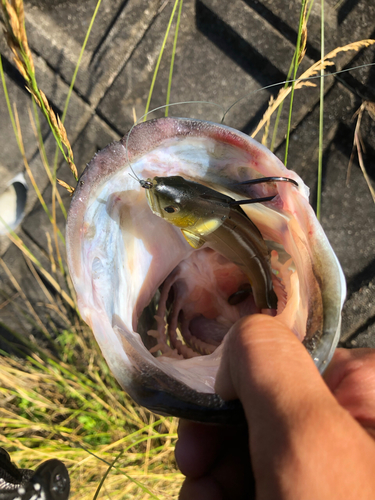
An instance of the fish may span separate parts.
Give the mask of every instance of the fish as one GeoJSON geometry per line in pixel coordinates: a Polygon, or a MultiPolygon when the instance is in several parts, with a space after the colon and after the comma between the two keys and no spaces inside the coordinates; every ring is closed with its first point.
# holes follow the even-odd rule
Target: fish
{"type": "Polygon", "coordinates": [[[68,264],[81,316],[92,329],[105,359],[118,382],[135,401],[158,414],[175,416],[203,422],[234,423],[244,418],[239,401],[224,401],[214,392],[215,379],[223,351],[223,337],[241,317],[262,311],[263,302],[254,299],[254,287],[249,291],[249,277],[233,256],[222,254],[206,242],[197,242],[196,249],[186,238],[180,228],[153,213],[139,179],[171,179],[177,176],[238,203],[243,199],[274,198],[266,202],[241,205],[241,210],[265,246],[263,270],[269,266],[272,291],[278,298],[265,305],[275,307],[275,315],[293,331],[307,349],[319,370],[323,372],[333,354],[340,335],[341,312],[346,290],[344,275],[332,248],[308,201],[309,191],[299,176],[284,166],[281,161],[266,148],[241,132],[224,125],[195,119],[169,117],[147,121],[135,126],[125,137],[98,152],[88,165],[79,180],[69,208],[66,232],[68,264]],[[250,180],[282,176],[295,181],[245,184],[250,180]]]}

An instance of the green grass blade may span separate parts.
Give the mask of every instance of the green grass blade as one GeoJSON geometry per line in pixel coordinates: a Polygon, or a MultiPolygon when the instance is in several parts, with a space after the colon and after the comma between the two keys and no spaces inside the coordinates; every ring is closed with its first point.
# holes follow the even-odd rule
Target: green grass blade
{"type": "MultiPolygon", "coordinates": [[[[320,102],[319,125],[319,147],[318,170],[317,193],[317,217],[320,221],[321,211],[322,180],[323,147],[323,129],[324,121],[323,123],[324,113],[324,69],[321,69],[320,90],[320,102]]],[[[321,59],[324,60],[324,0],[321,0],[321,59]]]]}
{"type": "Polygon", "coordinates": [[[103,0],[98,0],[95,9],[85,36],[85,38],[79,55],[70,85],[63,112],[61,120],[64,122],[66,115],[71,95],[80,66],[85,49],[94,23],[102,1],[103,0]]]}
{"type": "MultiPolygon", "coordinates": [[[[275,143],[277,135],[278,127],[284,103],[284,101],[279,105],[278,109],[274,127],[271,143],[270,149],[272,152],[274,151],[275,143]]],[[[291,64],[289,68],[286,80],[290,80],[292,72],[294,67],[294,63],[297,52],[297,47],[296,49],[293,56],[291,64]]],[[[307,25],[308,21],[314,1],[315,0],[311,0],[308,9],[306,17],[306,23],[307,25]]],[[[284,84],[284,89],[288,87],[289,83],[284,84]]]]}
{"type": "Polygon", "coordinates": [[[5,75],[3,69],[1,53],[0,56],[0,71],[3,89],[8,111],[11,121],[14,132],[18,145],[19,149],[21,149],[21,146],[19,142],[18,132],[13,114],[12,108],[10,102],[9,96],[5,79],[5,75]]]}
{"type": "MultiPolygon", "coordinates": [[[[300,51],[302,30],[303,21],[303,17],[305,8],[306,0],[302,0],[301,4],[301,8],[299,26],[297,39],[296,50],[296,55],[294,65],[293,79],[295,81],[299,65],[299,59],[298,55],[300,51]]],[[[288,119],[288,124],[286,138],[286,145],[284,161],[285,166],[287,165],[288,151],[289,147],[289,143],[291,128],[291,123],[293,104],[294,94],[295,82],[292,83],[292,88],[290,100],[289,114],[288,119]]]]}
{"type": "MultiPolygon", "coordinates": [[[[48,170],[48,176],[50,180],[51,184],[56,183],[56,179],[52,175],[45,149],[41,129],[40,122],[37,110],[37,105],[34,98],[32,98],[33,110],[37,133],[39,145],[40,153],[42,157],[42,160],[48,170]]],[[[61,211],[65,219],[67,218],[67,213],[60,196],[59,195],[58,200],[61,211]]]]}
{"type": "Polygon", "coordinates": [[[106,471],[102,478],[100,482],[93,498],[93,500],[97,500],[97,498],[104,483],[104,482],[108,475],[110,471],[114,466],[120,457],[123,455],[124,451],[121,451],[115,458],[106,471]]]}
{"type": "MultiPolygon", "coordinates": [[[[152,493],[148,488],[125,472],[115,466],[112,467],[117,470],[120,474],[124,475],[126,478],[134,483],[146,493],[150,495],[154,500],[161,500],[157,496],[152,493]]],[[[109,466],[111,466],[111,463],[100,457],[95,454],[88,449],[84,447],[82,448],[88,453],[93,456],[97,459],[109,466]]]]}
{"type": "Polygon", "coordinates": [[[41,127],[37,109],[37,105],[34,98],[32,98],[32,102],[34,118],[35,121],[38,138],[42,159],[44,159],[45,163],[49,166],[47,155],[45,150],[44,143],[42,135],[41,127]]]}
{"type": "MultiPolygon", "coordinates": [[[[79,69],[86,46],[95,20],[102,0],[98,0],[95,9],[85,36],[85,38],[76,64],[68,92],[65,102],[63,113],[61,119],[62,123],[64,123],[66,116],[71,96],[74,86],[79,69]]],[[[58,146],[56,149],[54,163],[54,178],[55,178],[57,166],[58,158],[58,146]]]]}
{"type": "MultiPolygon", "coordinates": [[[[278,127],[283,107],[284,101],[279,105],[278,109],[274,127],[273,132],[270,148],[272,152],[274,151],[275,143],[277,135],[278,127]]],[[[296,57],[296,50],[295,52],[292,59],[291,65],[290,65],[286,79],[288,81],[290,80],[294,65],[295,55],[296,57]]],[[[284,89],[288,87],[289,83],[285,83],[284,88],[284,89]]]]}
{"type": "Polygon", "coordinates": [[[170,17],[161,48],[157,61],[153,75],[151,84],[147,101],[145,111],[144,121],[146,121],[148,112],[150,107],[150,104],[155,83],[159,68],[164,51],[165,47],[169,34],[172,23],[177,7],[179,0],[175,0],[174,6],[170,17]]]}
{"type": "Polygon", "coordinates": [[[174,63],[177,46],[178,34],[181,17],[182,8],[183,2],[183,0],[180,0],[179,8],[175,32],[171,61],[167,92],[166,103],[167,107],[165,109],[165,117],[168,117],[170,98],[171,88],[173,73],[174,63]]]}

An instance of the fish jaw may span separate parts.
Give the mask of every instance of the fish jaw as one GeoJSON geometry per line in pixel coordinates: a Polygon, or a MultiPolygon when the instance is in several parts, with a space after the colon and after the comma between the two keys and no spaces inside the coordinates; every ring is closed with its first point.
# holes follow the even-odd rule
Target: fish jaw
{"type": "Polygon", "coordinates": [[[242,133],[228,127],[200,121],[177,118],[168,118],[143,123],[134,128],[130,135],[98,152],[80,177],[69,212],[67,227],[68,262],[82,317],[91,327],[110,368],[122,387],[139,403],[156,412],[202,421],[223,422],[242,418],[239,402],[223,402],[213,389],[221,354],[221,346],[213,354],[186,359],[155,358],[140,337],[142,311],[152,300],[157,289],[183,261],[188,262],[194,252],[178,229],[152,214],[147,204],[145,193],[139,184],[129,176],[130,164],[141,179],[170,175],[179,175],[204,184],[238,200],[248,195],[260,197],[278,192],[275,202],[243,207],[271,247],[282,247],[291,258],[296,272],[292,272],[285,262],[278,262],[278,255],[273,258],[275,268],[282,275],[292,273],[285,308],[278,312],[278,318],[290,327],[305,344],[321,372],[332,355],[339,336],[341,308],[345,294],[345,283],[340,266],[308,202],[308,190],[295,172],[287,170],[277,158],[265,148],[242,133]],[[287,176],[297,181],[298,188],[290,185],[246,187],[237,185],[241,181],[263,176],[287,176]]]}

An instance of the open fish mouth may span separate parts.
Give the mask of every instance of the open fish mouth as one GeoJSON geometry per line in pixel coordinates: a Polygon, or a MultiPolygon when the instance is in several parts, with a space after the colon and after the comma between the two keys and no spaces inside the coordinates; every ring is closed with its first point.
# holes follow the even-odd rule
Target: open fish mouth
{"type": "Polygon", "coordinates": [[[202,121],[179,118],[166,118],[146,122],[136,126],[128,136],[97,153],[80,178],[70,206],[67,228],[68,262],[82,317],[90,326],[110,368],[120,384],[138,403],[156,412],[202,421],[225,422],[237,419],[241,412],[239,402],[224,402],[214,391],[215,377],[220,363],[223,338],[234,323],[243,316],[258,312],[246,278],[238,267],[210,248],[193,249],[184,238],[180,230],[152,213],[147,203],[145,191],[131,174],[130,165],[140,179],[178,175],[207,186],[238,200],[276,195],[271,202],[242,206],[243,210],[260,231],[269,249],[278,319],[290,327],[307,348],[319,370],[323,371],[337,344],[340,332],[341,311],[346,289],[341,267],[308,201],[308,189],[294,172],[287,170],[273,154],[243,133],[222,125],[202,121]],[[272,176],[288,177],[298,182],[298,188],[289,183],[259,184],[248,187],[238,183],[251,179],[272,176]]]}

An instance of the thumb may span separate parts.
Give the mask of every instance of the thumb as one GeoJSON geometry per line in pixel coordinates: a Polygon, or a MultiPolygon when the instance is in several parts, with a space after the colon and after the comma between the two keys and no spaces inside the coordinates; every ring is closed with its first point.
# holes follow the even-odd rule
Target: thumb
{"type": "Polygon", "coordinates": [[[331,397],[314,363],[305,348],[289,328],[276,318],[265,315],[251,315],[238,322],[226,336],[222,361],[216,379],[216,392],[226,400],[238,398],[242,401],[246,414],[249,418],[255,411],[259,411],[259,404],[269,404],[290,408],[295,402],[300,407],[307,391],[322,392],[331,397]]]}
{"type": "MultiPolygon", "coordinates": [[[[251,315],[237,323],[226,336],[222,361],[217,375],[215,391],[225,400],[239,398],[244,409],[249,429],[249,444],[255,477],[258,483],[265,471],[280,470],[279,463],[286,462],[291,465],[295,463],[294,456],[301,456],[301,449],[311,450],[310,440],[315,438],[315,423],[325,421],[325,414],[333,407],[339,407],[323,381],[314,363],[305,348],[289,328],[275,318],[264,315],[251,315]]],[[[291,477],[290,471],[285,475],[291,477]]],[[[272,483],[267,480],[268,486],[272,483]]]]}

